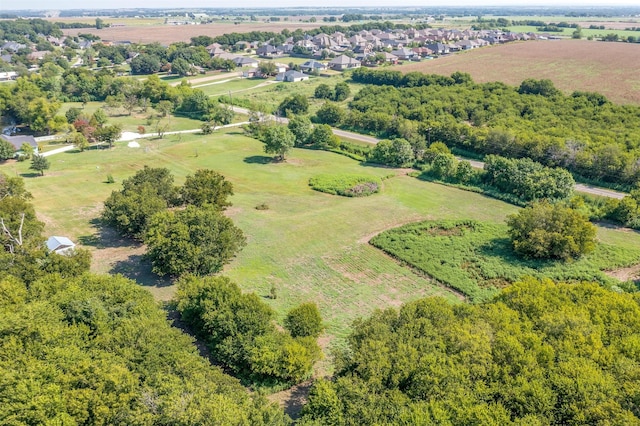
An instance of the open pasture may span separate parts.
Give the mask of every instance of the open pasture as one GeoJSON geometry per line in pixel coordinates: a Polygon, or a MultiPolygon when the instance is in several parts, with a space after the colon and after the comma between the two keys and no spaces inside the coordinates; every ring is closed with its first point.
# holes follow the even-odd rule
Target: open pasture
{"type": "Polygon", "coordinates": [[[303,29],[311,29],[321,27],[323,22],[310,23],[281,21],[274,23],[248,22],[240,22],[236,25],[232,22],[191,25],[170,25],[160,24],[143,26],[139,25],[109,27],[101,29],[64,29],[63,34],[75,36],[79,33],[90,33],[100,37],[101,39],[110,41],[127,40],[133,43],[150,43],[157,42],[167,45],[177,42],[189,42],[192,37],[203,35],[214,37],[233,32],[244,33],[254,31],[279,32],[285,29],[294,30],[299,28],[303,29]]]}
{"type": "MultiPolygon", "coordinates": [[[[94,255],[93,270],[97,272],[119,272],[137,279],[160,300],[170,300],[174,290],[171,283],[157,279],[150,272],[150,267],[142,258],[144,247],[118,238],[98,222],[103,200],[126,178],[145,165],[169,168],[176,177],[176,183],[181,184],[186,176],[199,168],[211,168],[225,175],[234,185],[233,206],[226,211],[247,236],[248,244],[223,272],[245,289],[266,297],[275,285],[278,299],[267,299],[281,316],[295,304],[311,300],[319,304],[331,336],[345,336],[356,317],[370,314],[374,309],[392,306],[427,295],[441,295],[453,300],[460,300],[457,296],[424,275],[416,273],[367,243],[371,238],[381,232],[407,223],[424,220],[471,219],[496,224],[503,223],[507,215],[516,211],[516,207],[481,195],[423,181],[405,175],[401,170],[366,166],[344,156],[318,150],[294,149],[285,163],[274,163],[263,152],[262,143],[243,135],[238,128],[208,135],[169,136],[162,140],[140,140],[141,148],[129,148],[126,143],[119,143],[111,150],[90,150],[82,153],[71,151],[50,157],[51,167],[42,178],[28,171],[29,162],[10,162],[0,165],[0,170],[11,175],[24,175],[27,189],[33,193],[35,206],[41,220],[45,221],[47,234],[68,236],[92,250],[94,255]],[[320,193],[308,187],[309,178],[321,174],[355,174],[381,178],[393,174],[397,175],[384,180],[381,192],[368,197],[349,198],[320,193]],[[116,184],[105,183],[108,174],[114,177],[116,184]],[[264,204],[268,209],[255,209],[264,204]]],[[[640,244],[640,235],[611,229],[599,229],[599,239],[614,244],[640,244]]]]}
{"type": "Polygon", "coordinates": [[[640,67],[640,43],[603,42],[582,40],[549,40],[547,41],[532,41],[493,46],[467,51],[417,63],[408,63],[394,68],[404,72],[417,71],[445,75],[458,71],[469,73],[476,82],[498,81],[517,86],[526,78],[551,79],[557,88],[567,93],[578,90],[598,92],[603,94],[611,101],[624,104],[640,104],[640,75],[637,71],[640,67]]]}

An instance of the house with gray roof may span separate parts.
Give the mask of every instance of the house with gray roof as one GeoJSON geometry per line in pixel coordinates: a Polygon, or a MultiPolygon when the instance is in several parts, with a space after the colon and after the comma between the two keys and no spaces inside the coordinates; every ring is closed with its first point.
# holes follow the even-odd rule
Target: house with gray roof
{"type": "Polygon", "coordinates": [[[341,55],[336,57],[329,62],[329,67],[334,70],[342,71],[348,69],[353,69],[361,67],[361,62],[354,58],[345,55],[341,55]]]}
{"type": "Polygon", "coordinates": [[[288,70],[290,71],[283,72],[276,75],[276,81],[291,82],[296,82],[309,79],[309,75],[293,70],[288,70]]]}
{"type": "Polygon", "coordinates": [[[16,152],[16,155],[18,155],[22,149],[23,144],[28,144],[33,148],[33,152],[37,154],[38,152],[38,146],[36,141],[34,137],[30,135],[8,136],[10,135],[0,134],[0,138],[12,144],[16,152]]]}

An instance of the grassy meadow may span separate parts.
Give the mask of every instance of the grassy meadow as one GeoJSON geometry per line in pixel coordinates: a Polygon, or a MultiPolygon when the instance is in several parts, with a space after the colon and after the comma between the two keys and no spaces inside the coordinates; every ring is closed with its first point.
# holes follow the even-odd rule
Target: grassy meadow
{"type": "MultiPolygon", "coordinates": [[[[28,170],[29,162],[8,162],[0,165],[0,170],[8,174],[24,176],[28,190],[32,192],[36,209],[49,235],[65,235],[91,249],[94,255],[93,270],[100,273],[117,272],[136,279],[150,290],[159,301],[171,299],[174,289],[172,283],[154,277],[147,262],[142,257],[144,247],[119,238],[111,231],[102,227],[98,220],[103,200],[127,178],[145,165],[169,168],[176,177],[176,183],[181,184],[186,176],[199,168],[211,168],[225,175],[234,185],[233,206],[226,212],[247,235],[248,245],[224,271],[246,291],[254,291],[265,298],[282,317],[293,305],[312,299],[320,306],[330,336],[345,337],[355,317],[369,315],[374,309],[400,305],[404,302],[428,295],[441,295],[452,301],[461,300],[458,296],[432,280],[405,267],[381,251],[368,244],[370,238],[381,232],[404,224],[423,220],[470,219],[501,225],[507,215],[516,211],[516,207],[481,195],[419,180],[408,176],[401,170],[367,166],[346,157],[324,151],[293,149],[286,162],[274,163],[264,153],[260,142],[243,135],[238,128],[209,135],[173,135],[161,140],[141,140],[141,148],[130,148],[124,143],[118,143],[110,150],[71,151],[50,157],[51,167],[41,178],[28,170]],[[368,197],[348,198],[317,192],[309,187],[309,178],[322,174],[357,174],[379,179],[392,174],[397,176],[384,179],[381,192],[368,197]],[[267,299],[272,285],[277,289],[277,300],[267,299]],[[115,178],[116,184],[105,183],[108,173],[115,178]],[[255,208],[262,205],[269,207],[265,210],[255,208]]],[[[600,241],[627,246],[640,244],[640,234],[599,228],[600,241]]],[[[444,252],[440,256],[447,259],[452,254],[444,252]]]]}
{"type": "Polygon", "coordinates": [[[593,252],[569,262],[550,260],[523,259],[515,255],[508,237],[506,225],[464,221],[427,221],[409,224],[383,232],[372,239],[372,244],[402,261],[464,294],[474,301],[485,300],[496,294],[498,290],[527,276],[538,278],[550,278],[557,281],[574,282],[598,282],[606,286],[615,285],[616,281],[603,272],[640,263],[640,250],[634,238],[614,243],[600,241],[593,252]],[[444,259],[442,253],[449,253],[444,259]]]}

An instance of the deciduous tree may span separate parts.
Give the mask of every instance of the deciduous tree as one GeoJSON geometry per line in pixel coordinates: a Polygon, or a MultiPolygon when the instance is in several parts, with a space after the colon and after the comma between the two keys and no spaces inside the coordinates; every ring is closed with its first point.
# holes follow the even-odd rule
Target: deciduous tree
{"type": "Polygon", "coordinates": [[[45,157],[37,154],[33,156],[32,161],[30,168],[30,169],[38,171],[42,177],[44,174],[44,170],[45,170],[49,169],[50,165],[50,164],[49,160],[45,157]]]}
{"type": "Polygon", "coordinates": [[[180,276],[187,273],[198,275],[209,275],[220,271],[247,242],[241,230],[235,226],[231,220],[220,213],[217,209],[205,206],[200,208],[193,206],[187,206],[186,210],[159,212],[150,219],[145,235],[144,240],[147,245],[147,256],[151,261],[154,272],[160,275],[180,276]]]}
{"type": "Polygon", "coordinates": [[[278,160],[280,161],[284,160],[287,153],[294,147],[296,139],[295,135],[286,126],[278,125],[268,126],[264,133],[263,140],[265,144],[264,149],[266,153],[276,154],[278,160]]]}
{"type": "Polygon", "coordinates": [[[207,169],[199,169],[192,175],[187,176],[184,184],[180,190],[182,202],[188,205],[194,205],[199,207],[208,206],[218,210],[222,210],[233,204],[227,198],[233,194],[233,185],[222,175],[215,171],[207,169]]]}
{"type": "Polygon", "coordinates": [[[596,228],[587,218],[577,211],[559,204],[551,204],[547,202],[541,202],[522,209],[518,214],[510,215],[507,221],[509,228],[509,235],[516,253],[528,258],[541,258],[566,260],[579,257],[592,251],[595,247],[596,228]]]}

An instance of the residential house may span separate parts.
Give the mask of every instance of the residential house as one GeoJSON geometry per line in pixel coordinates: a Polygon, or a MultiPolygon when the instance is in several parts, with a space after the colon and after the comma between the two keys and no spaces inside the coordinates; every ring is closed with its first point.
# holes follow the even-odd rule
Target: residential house
{"type": "Polygon", "coordinates": [[[248,57],[244,56],[237,56],[231,60],[236,64],[237,67],[256,67],[259,65],[259,61],[253,58],[248,57]]]}
{"type": "Polygon", "coordinates": [[[14,80],[18,77],[18,73],[14,71],[9,71],[5,72],[0,72],[0,81],[7,81],[14,80]]]}
{"type": "Polygon", "coordinates": [[[314,60],[309,60],[304,63],[300,65],[300,69],[304,72],[311,73],[315,71],[318,72],[324,71],[327,69],[327,65],[324,63],[314,60]]]}
{"type": "Polygon", "coordinates": [[[434,43],[432,44],[427,44],[425,47],[431,50],[434,54],[438,55],[447,54],[450,52],[449,46],[445,44],[441,43],[434,43]]]}
{"type": "Polygon", "coordinates": [[[26,45],[18,43],[14,41],[9,41],[0,46],[0,50],[10,51],[15,53],[16,52],[21,49],[23,49],[27,47],[26,45]]]}
{"type": "Polygon", "coordinates": [[[0,138],[12,144],[16,152],[16,157],[20,153],[23,144],[28,144],[33,148],[33,152],[37,154],[38,152],[38,145],[33,136],[29,135],[10,136],[4,134],[0,134],[0,138]]]}
{"type": "Polygon", "coordinates": [[[29,53],[26,57],[30,60],[40,60],[44,59],[45,56],[51,53],[50,51],[37,51],[29,53]]]}
{"type": "Polygon", "coordinates": [[[309,79],[309,75],[293,70],[288,70],[290,71],[283,72],[276,75],[276,81],[291,82],[296,82],[309,79]]]}
{"type": "Polygon", "coordinates": [[[390,53],[398,58],[396,59],[403,60],[411,60],[415,58],[416,57],[416,53],[412,50],[407,48],[400,48],[402,49],[394,50],[390,53]]]}
{"type": "Polygon", "coordinates": [[[361,67],[361,62],[354,58],[349,57],[345,55],[341,55],[336,57],[329,62],[329,68],[335,70],[342,71],[348,69],[353,69],[361,67]]]}
{"type": "Polygon", "coordinates": [[[264,58],[270,58],[282,56],[283,52],[274,46],[267,44],[265,44],[257,49],[256,52],[257,55],[264,58]]]}

